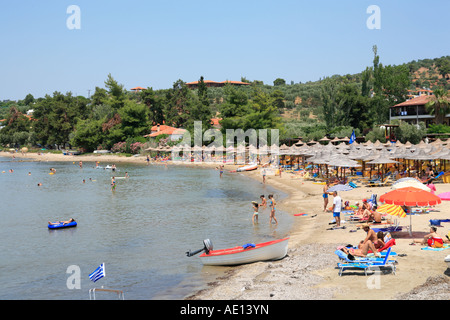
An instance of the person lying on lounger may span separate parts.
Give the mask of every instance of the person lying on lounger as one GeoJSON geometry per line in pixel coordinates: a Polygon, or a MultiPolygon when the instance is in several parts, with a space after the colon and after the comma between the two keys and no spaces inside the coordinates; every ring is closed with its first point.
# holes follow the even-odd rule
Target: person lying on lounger
{"type": "Polygon", "coordinates": [[[381,257],[381,255],[377,250],[372,242],[370,240],[365,243],[358,246],[358,248],[348,248],[344,247],[340,249],[349,256],[350,260],[352,256],[366,257],[370,249],[373,252],[376,257],[381,257]]]}

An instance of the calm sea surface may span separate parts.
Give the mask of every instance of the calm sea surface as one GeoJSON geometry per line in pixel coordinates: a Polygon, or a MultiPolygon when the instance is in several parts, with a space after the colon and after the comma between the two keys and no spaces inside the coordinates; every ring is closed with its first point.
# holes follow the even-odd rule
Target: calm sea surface
{"type": "MultiPolygon", "coordinates": [[[[95,169],[93,162],[85,162],[81,169],[77,162],[20,162],[0,157],[0,299],[89,299],[89,289],[102,287],[123,290],[127,299],[181,299],[205,285],[207,278],[223,271],[224,267],[203,267],[198,256],[186,258],[185,251],[203,248],[203,239],[210,239],[216,249],[272,240],[288,235],[293,220],[292,215],[277,210],[278,226],[269,224],[269,211],[260,211],[259,224],[253,227],[251,201],[259,201],[259,195],[273,193],[276,200],[287,196],[280,192],[251,179],[246,178],[244,173],[224,173],[222,180],[215,169],[191,168],[176,166],[117,164],[116,177],[124,176],[127,170],[130,179],[118,179],[115,192],[110,190],[111,170],[95,169]],[[79,223],[76,228],[53,230],[47,228],[47,221],[67,220],[73,217],[79,223]],[[104,262],[106,267],[106,277],[94,283],[87,276],[104,262]],[[77,274],[67,269],[71,266],[78,266],[81,289],[69,289],[66,282],[73,284],[77,274]],[[49,176],[51,166],[56,169],[56,174],[49,176]]],[[[115,295],[98,293],[97,298],[116,299],[115,295]]],[[[99,163],[103,166],[112,163],[99,163]]]]}

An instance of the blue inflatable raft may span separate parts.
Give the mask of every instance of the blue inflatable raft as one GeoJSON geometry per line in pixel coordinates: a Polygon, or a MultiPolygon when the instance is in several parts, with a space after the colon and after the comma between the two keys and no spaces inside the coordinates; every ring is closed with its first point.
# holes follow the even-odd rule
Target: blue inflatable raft
{"type": "Polygon", "coordinates": [[[77,226],[77,222],[76,221],[72,221],[72,222],[65,224],[61,223],[55,224],[49,224],[48,227],[50,229],[57,229],[66,228],[75,227],[77,226]]]}

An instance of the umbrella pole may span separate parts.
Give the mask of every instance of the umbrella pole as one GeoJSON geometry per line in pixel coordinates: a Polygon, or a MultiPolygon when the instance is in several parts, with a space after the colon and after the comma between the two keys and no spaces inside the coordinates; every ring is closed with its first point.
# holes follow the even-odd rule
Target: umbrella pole
{"type": "Polygon", "coordinates": [[[409,233],[412,238],[412,212],[410,212],[410,222],[409,233]]]}

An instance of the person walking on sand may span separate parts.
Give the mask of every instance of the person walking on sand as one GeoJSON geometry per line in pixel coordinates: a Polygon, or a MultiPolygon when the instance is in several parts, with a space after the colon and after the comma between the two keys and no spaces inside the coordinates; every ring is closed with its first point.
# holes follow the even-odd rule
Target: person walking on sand
{"type": "Polygon", "coordinates": [[[323,192],[324,206],[323,212],[326,212],[328,203],[329,202],[328,195],[329,195],[328,190],[330,184],[328,180],[327,179],[326,183],[323,188],[323,192]]]}
{"type": "Polygon", "coordinates": [[[257,224],[258,222],[258,212],[259,204],[257,202],[253,201],[252,202],[252,203],[254,211],[252,218],[252,223],[255,224],[255,220],[257,224]]]}
{"type": "Polygon", "coordinates": [[[272,194],[271,194],[268,196],[269,200],[269,205],[271,209],[270,217],[270,221],[268,222],[272,223],[272,219],[274,220],[277,225],[279,223],[275,217],[275,213],[276,201],[274,199],[272,194]]]}
{"type": "Polygon", "coordinates": [[[261,173],[262,173],[263,180],[263,184],[265,184],[266,178],[266,170],[263,166],[261,173]]]}
{"type": "Polygon", "coordinates": [[[336,227],[339,227],[340,225],[340,216],[342,205],[342,200],[340,196],[338,196],[337,191],[334,191],[333,194],[334,197],[333,202],[333,216],[336,222],[336,227]]]}

